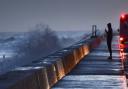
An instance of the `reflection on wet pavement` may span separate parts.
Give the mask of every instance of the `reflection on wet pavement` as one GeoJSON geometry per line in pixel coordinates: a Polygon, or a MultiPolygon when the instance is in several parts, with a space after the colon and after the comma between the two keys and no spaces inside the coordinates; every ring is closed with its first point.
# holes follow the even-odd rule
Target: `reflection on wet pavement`
{"type": "MultiPolygon", "coordinates": [[[[64,77],[64,78],[58,85],[58,86],[62,86],[65,88],[63,89],[70,88],[74,89],[74,87],[77,89],[77,88],[82,89],[126,89],[126,85],[125,78],[124,76],[120,76],[106,75],[71,75],[64,77]],[[62,85],[67,85],[65,86],[62,85]]],[[[62,89],[60,88],[52,88],[55,89],[62,89]]]]}

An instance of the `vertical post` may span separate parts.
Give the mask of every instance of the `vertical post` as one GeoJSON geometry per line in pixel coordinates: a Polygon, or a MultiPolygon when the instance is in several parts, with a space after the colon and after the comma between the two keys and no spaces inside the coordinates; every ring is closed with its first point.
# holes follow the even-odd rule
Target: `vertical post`
{"type": "Polygon", "coordinates": [[[94,25],[92,25],[92,38],[94,35],[94,25]]]}
{"type": "Polygon", "coordinates": [[[92,25],[92,37],[96,37],[97,26],[96,25],[92,25]]]}
{"type": "Polygon", "coordinates": [[[95,24],[94,27],[94,31],[95,35],[94,36],[96,37],[97,26],[95,24]]]}

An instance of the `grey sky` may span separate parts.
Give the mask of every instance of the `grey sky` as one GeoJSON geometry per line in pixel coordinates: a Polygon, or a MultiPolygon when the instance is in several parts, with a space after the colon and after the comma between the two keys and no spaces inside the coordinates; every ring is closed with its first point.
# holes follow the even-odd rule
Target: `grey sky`
{"type": "Polygon", "coordinates": [[[96,24],[100,29],[104,29],[106,25],[108,22],[112,22],[112,23],[114,27],[115,28],[119,27],[119,17],[121,13],[128,12],[128,0],[0,0],[0,31],[26,31],[35,26],[35,24],[39,23],[43,23],[47,24],[54,30],[62,31],[67,30],[89,30],[91,29],[91,25],[96,24]]]}

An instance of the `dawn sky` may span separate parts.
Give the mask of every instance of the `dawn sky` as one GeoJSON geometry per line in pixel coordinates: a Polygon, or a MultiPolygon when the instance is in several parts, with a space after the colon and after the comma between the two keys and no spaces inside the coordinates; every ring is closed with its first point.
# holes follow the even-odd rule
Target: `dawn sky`
{"type": "Polygon", "coordinates": [[[119,27],[119,17],[121,14],[122,13],[128,13],[128,0],[0,0],[0,30],[1,32],[6,31],[10,31],[8,32],[15,31],[27,31],[29,30],[37,24],[40,23],[48,24],[53,30],[62,31],[81,31],[79,30],[86,31],[91,30],[91,25],[95,24],[97,25],[99,29],[103,29],[103,31],[105,27],[108,22],[112,22],[113,28],[115,28],[119,27]]]}

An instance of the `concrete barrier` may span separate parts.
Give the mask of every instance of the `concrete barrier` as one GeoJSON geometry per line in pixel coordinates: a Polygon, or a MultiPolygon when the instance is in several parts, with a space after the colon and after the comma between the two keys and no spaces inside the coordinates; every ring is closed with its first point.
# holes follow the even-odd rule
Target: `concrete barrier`
{"type": "Polygon", "coordinates": [[[33,67],[20,67],[16,69],[7,73],[4,75],[0,76],[1,77],[4,79],[0,79],[0,89],[49,89],[49,86],[47,77],[46,70],[45,68],[33,67]]]}
{"type": "Polygon", "coordinates": [[[65,76],[64,68],[63,63],[61,58],[56,58],[52,57],[54,58],[50,57],[45,58],[43,61],[45,62],[49,62],[55,65],[57,77],[58,81],[59,80],[63,77],[65,76]]]}
{"type": "Polygon", "coordinates": [[[45,67],[47,72],[47,76],[50,88],[51,87],[57,82],[57,75],[56,77],[57,73],[56,75],[56,69],[54,65],[55,64],[53,64],[49,62],[43,62],[41,59],[39,62],[30,64],[31,65],[26,65],[29,67],[45,67]]]}
{"type": "Polygon", "coordinates": [[[83,46],[84,52],[84,56],[88,55],[90,52],[89,45],[88,44],[84,44],[83,46]]]}
{"type": "Polygon", "coordinates": [[[88,54],[90,49],[89,48],[88,44],[81,42],[76,45],[79,45],[82,51],[81,59],[86,55],[88,54]]]}
{"type": "Polygon", "coordinates": [[[63,52],[62,51],[66,53],[68,52],[72,52],[72,55],[74,59],[76,65],[78,63],[77,60],[78,56],[77,55],[77,50],[75,48],[67,47],[69,48],[65,48],[59,52],[63,52]]]}
{"type": "Polygon", "coordinates": [[[78,46],[78,48],[79,48],[81,53],[80,58],[81,60],[83,58],[84,54],[83,44],[82,43],[78,43],[72,46],[78,46]]]}
{"type": "Polygon", "coordinates": [[[82,59],[84,55],[83,54],[83,50],[81,46],[79,45],[74,45],[70,47],[73,48],[76,50],[77,58],[77,63],[82,59]]]}
{"type": "Polygon", "coordinates": [[[71,49],[67,50],[63,50],[58,52],[57,51],[55,55],[59,55],[61,58],[64,66],[65,74],[69,73],[72,69],[72,67],[73,69],[76,64],[76,60],[75,57],[74,50],[69,50],[71,49]]]}
{"type": "Polygon", "coordinates": [[[90,50],[89,45],[89,44],[85,42],[80,42],[82,43],[83,55],[85,56],[90,53],[91,48],[90,50]]]}

